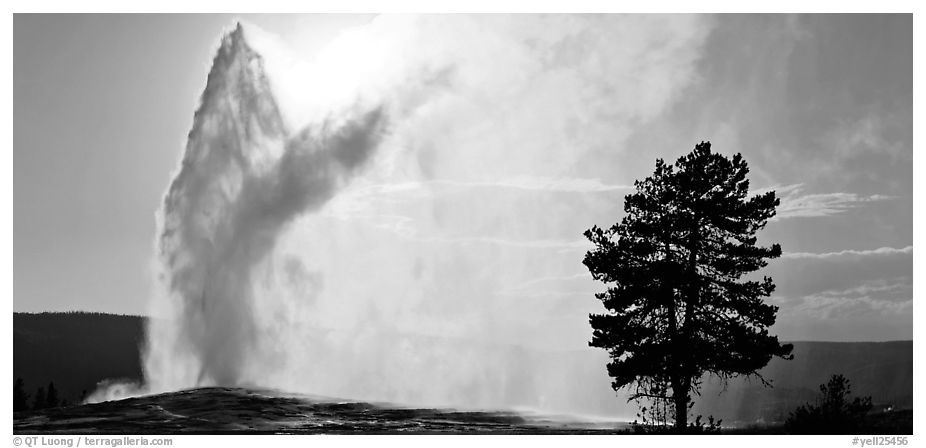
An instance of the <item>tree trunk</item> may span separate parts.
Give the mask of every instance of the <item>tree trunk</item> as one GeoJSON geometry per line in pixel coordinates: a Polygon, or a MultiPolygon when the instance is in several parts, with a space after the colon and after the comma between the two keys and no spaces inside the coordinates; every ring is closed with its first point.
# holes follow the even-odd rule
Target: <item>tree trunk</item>
{"type": "Polygon", "coordinates": [[[687,427],[687,418],[688,406],[690,398],[689,393],[690,380],[679,378],[673,383],[673,398],[675,406],[675,429],[680,433],[684,431],[687,427]]]}
{"type": "MultiPolygon", "coordinates": [[[[671,286],[666,285],[668,324],[668,337],[671,343],[670,361],[673,365],[670,371],[670,380],[676,412],[675,422],[676,428],[683,428],[687,426],[687,412],[688,390],[683,387],[682,380],[684,353],[684,341],[678,325],[678,305],[671,286]],[[680,413],[678,409],[684,409],[680,413]]],[[[671,263],[671,255],[670,246],[667,239],[665,246],[667,262],[671,263]]],[[[668,419],[666,415],[666,424],[668,419]]]]}
{"type": "Polygon", "coordinates": [[[691,232],[689,242],[689,254],[687,262],[688,274],[686,293],[683,298],[684,308],[684,319],[679,330],[679,337],[675,349],[677,357],[675,361],[678,372],[673,380],[673,399],[675,406],[675,430],[683,433],[687,427],[687,415],[690,398],[691,378],[689,374],[689,354],[686,350],[686,346],[691,342],[694,323],[694,310],[699,301],[699,286],[697,280],[697,263],[700,238],[698,228],[694,227],[691,232]]]}

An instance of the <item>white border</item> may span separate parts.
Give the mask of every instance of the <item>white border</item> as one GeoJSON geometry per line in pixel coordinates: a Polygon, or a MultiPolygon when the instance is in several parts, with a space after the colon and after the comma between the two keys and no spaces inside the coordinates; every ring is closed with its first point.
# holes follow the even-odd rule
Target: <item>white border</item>
{"type": "MultiPolygon", "coordinates": [[[[1,282],[7,310],[4,320],[7,343],[3,345],[3,358],[11,364],[6,368],[7,387],[3,394],[3,414],[9,426],[8,438],[0,443],[12,440],[11,393],[8,386],[12,381],[13,236],[13,139],[12,128],[13,85],[12,80],[13,12],[232,12],[239,13],[272,12],[524,12],[527,4],[532,12],[812,12],[898,12],[914,14],[914,96],[913,139],[914,247],[922,247],[923,233],[916,230],[924,223],[921,204],[916,199],[922,197],[924,173],[916,149],[923,136],[921,114],[924,95],[916,80],[924,79],[923,60],[923,17],[913,1],[889,1],[842,3],[786,0],[766,3],[723,1],[653,1],[625,3],[586,0],[521,2],[513,0],[481,0],[462,2],[443,2],[419,0],[384,1],[364,0],[344,0],[324,3],[277,0],[244,1],[240,0],[197,2],[170,0],[148,3],[99,0],[38,2],[17,0],[12,2],[2,22],[3,33],[2,58],[7,62],[3,77],[8,87],[3,90],[2,103],[6,104],[3,131],[2,182],[4,191],[0,198],[4,218],[0,223],[4,235],[1,282]]],[[[618,439],[606,436],[442,436],[438,440],[431,436],[172,436],[175,448],[205,445],[258,446],[266,444],[277,446],[304,446],[308,443],[335,446],[382,444],[404,446],[468,446],[472,444],[507,445],[573,445],[614,447],[616,443],[630,445],[740,447],[779,447],[783,444],[852,447],[852,436],[745,436],[733,435],[688,437],[680,436],[622,436],[618,439]]],[[[926,279],[926,274],[919,252],[914,250],[914,301],[919,302],[919,279],[926,279]]],[[[922,306],[914,306],[914,339],[919,340],[922,333],[922,306]]],[[[922,364],[920,353],[914,350],[914,379],[922,364]]],[[[921,402],[922,386],[914,380],[914,402],[921,402]]],[[[922,432],[920,412],[914,415],[914,435],[922,432]]],[[[918,446],[913,435],[908,446],[918,446]]]]}

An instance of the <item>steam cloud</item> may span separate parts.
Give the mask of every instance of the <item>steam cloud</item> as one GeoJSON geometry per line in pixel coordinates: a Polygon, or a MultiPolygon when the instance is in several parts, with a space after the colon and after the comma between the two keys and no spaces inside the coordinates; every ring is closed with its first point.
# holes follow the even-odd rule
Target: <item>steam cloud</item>
{"type": "Polygon", "coordinates": [[[249,26],[226,34],[211,69],[183,158],[160,209],[156,264],[163,292],[154,298],[145,354],[147,393],[210,385],[252,385],[321,395],[419,405],[526,408],[589,414],[633,415],[629,407],[614,398],[605,369],[606,354],[588,348],[587,314],[600,306],[591,294],[601,288],[581,273],[582,231],[593,223],[614,222],[629,179],[617,175],[630,127],[659,115],[694,78],[693,67],[710,24],[691,16],[384,16],[340,36],[311,63],[299,62],[277,39],[249,26]]]}

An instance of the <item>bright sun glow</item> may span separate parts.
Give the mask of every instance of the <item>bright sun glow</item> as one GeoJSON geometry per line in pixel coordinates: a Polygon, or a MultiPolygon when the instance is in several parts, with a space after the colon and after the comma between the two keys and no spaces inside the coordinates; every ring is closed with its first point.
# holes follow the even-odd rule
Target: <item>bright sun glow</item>
{"type": "Polygon", "coordinates": [[[400,61],[394,50],[397,46],[396,35],[378,36],[374,25],[345,29],[315,55],[300,54],[297,49],[301,47],[300,42],[284,42],[280,37],[268,33],[253,25],[245,25],[247,42],[263,57],[264,64],[284,116],[291,130],[297,130],[308,124],[315,123],[346,109],[377,98],[369,98],[375,92],[382,92],[381,87],[390,80],[397,71],[396,62],[400,61]]]}

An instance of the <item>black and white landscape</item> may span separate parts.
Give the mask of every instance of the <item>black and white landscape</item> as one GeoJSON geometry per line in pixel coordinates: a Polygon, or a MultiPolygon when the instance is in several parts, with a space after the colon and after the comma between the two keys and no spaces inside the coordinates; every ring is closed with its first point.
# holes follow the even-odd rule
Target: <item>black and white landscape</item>
{"type": "Polygon", "coordinates": [[[25,434],[423,433],[608,434],[644,432],[911,434],[913,401],[912,168],[912,19],[910,15],[198,15],[16,15],[14,41],[14,432],[25,434]]]}

